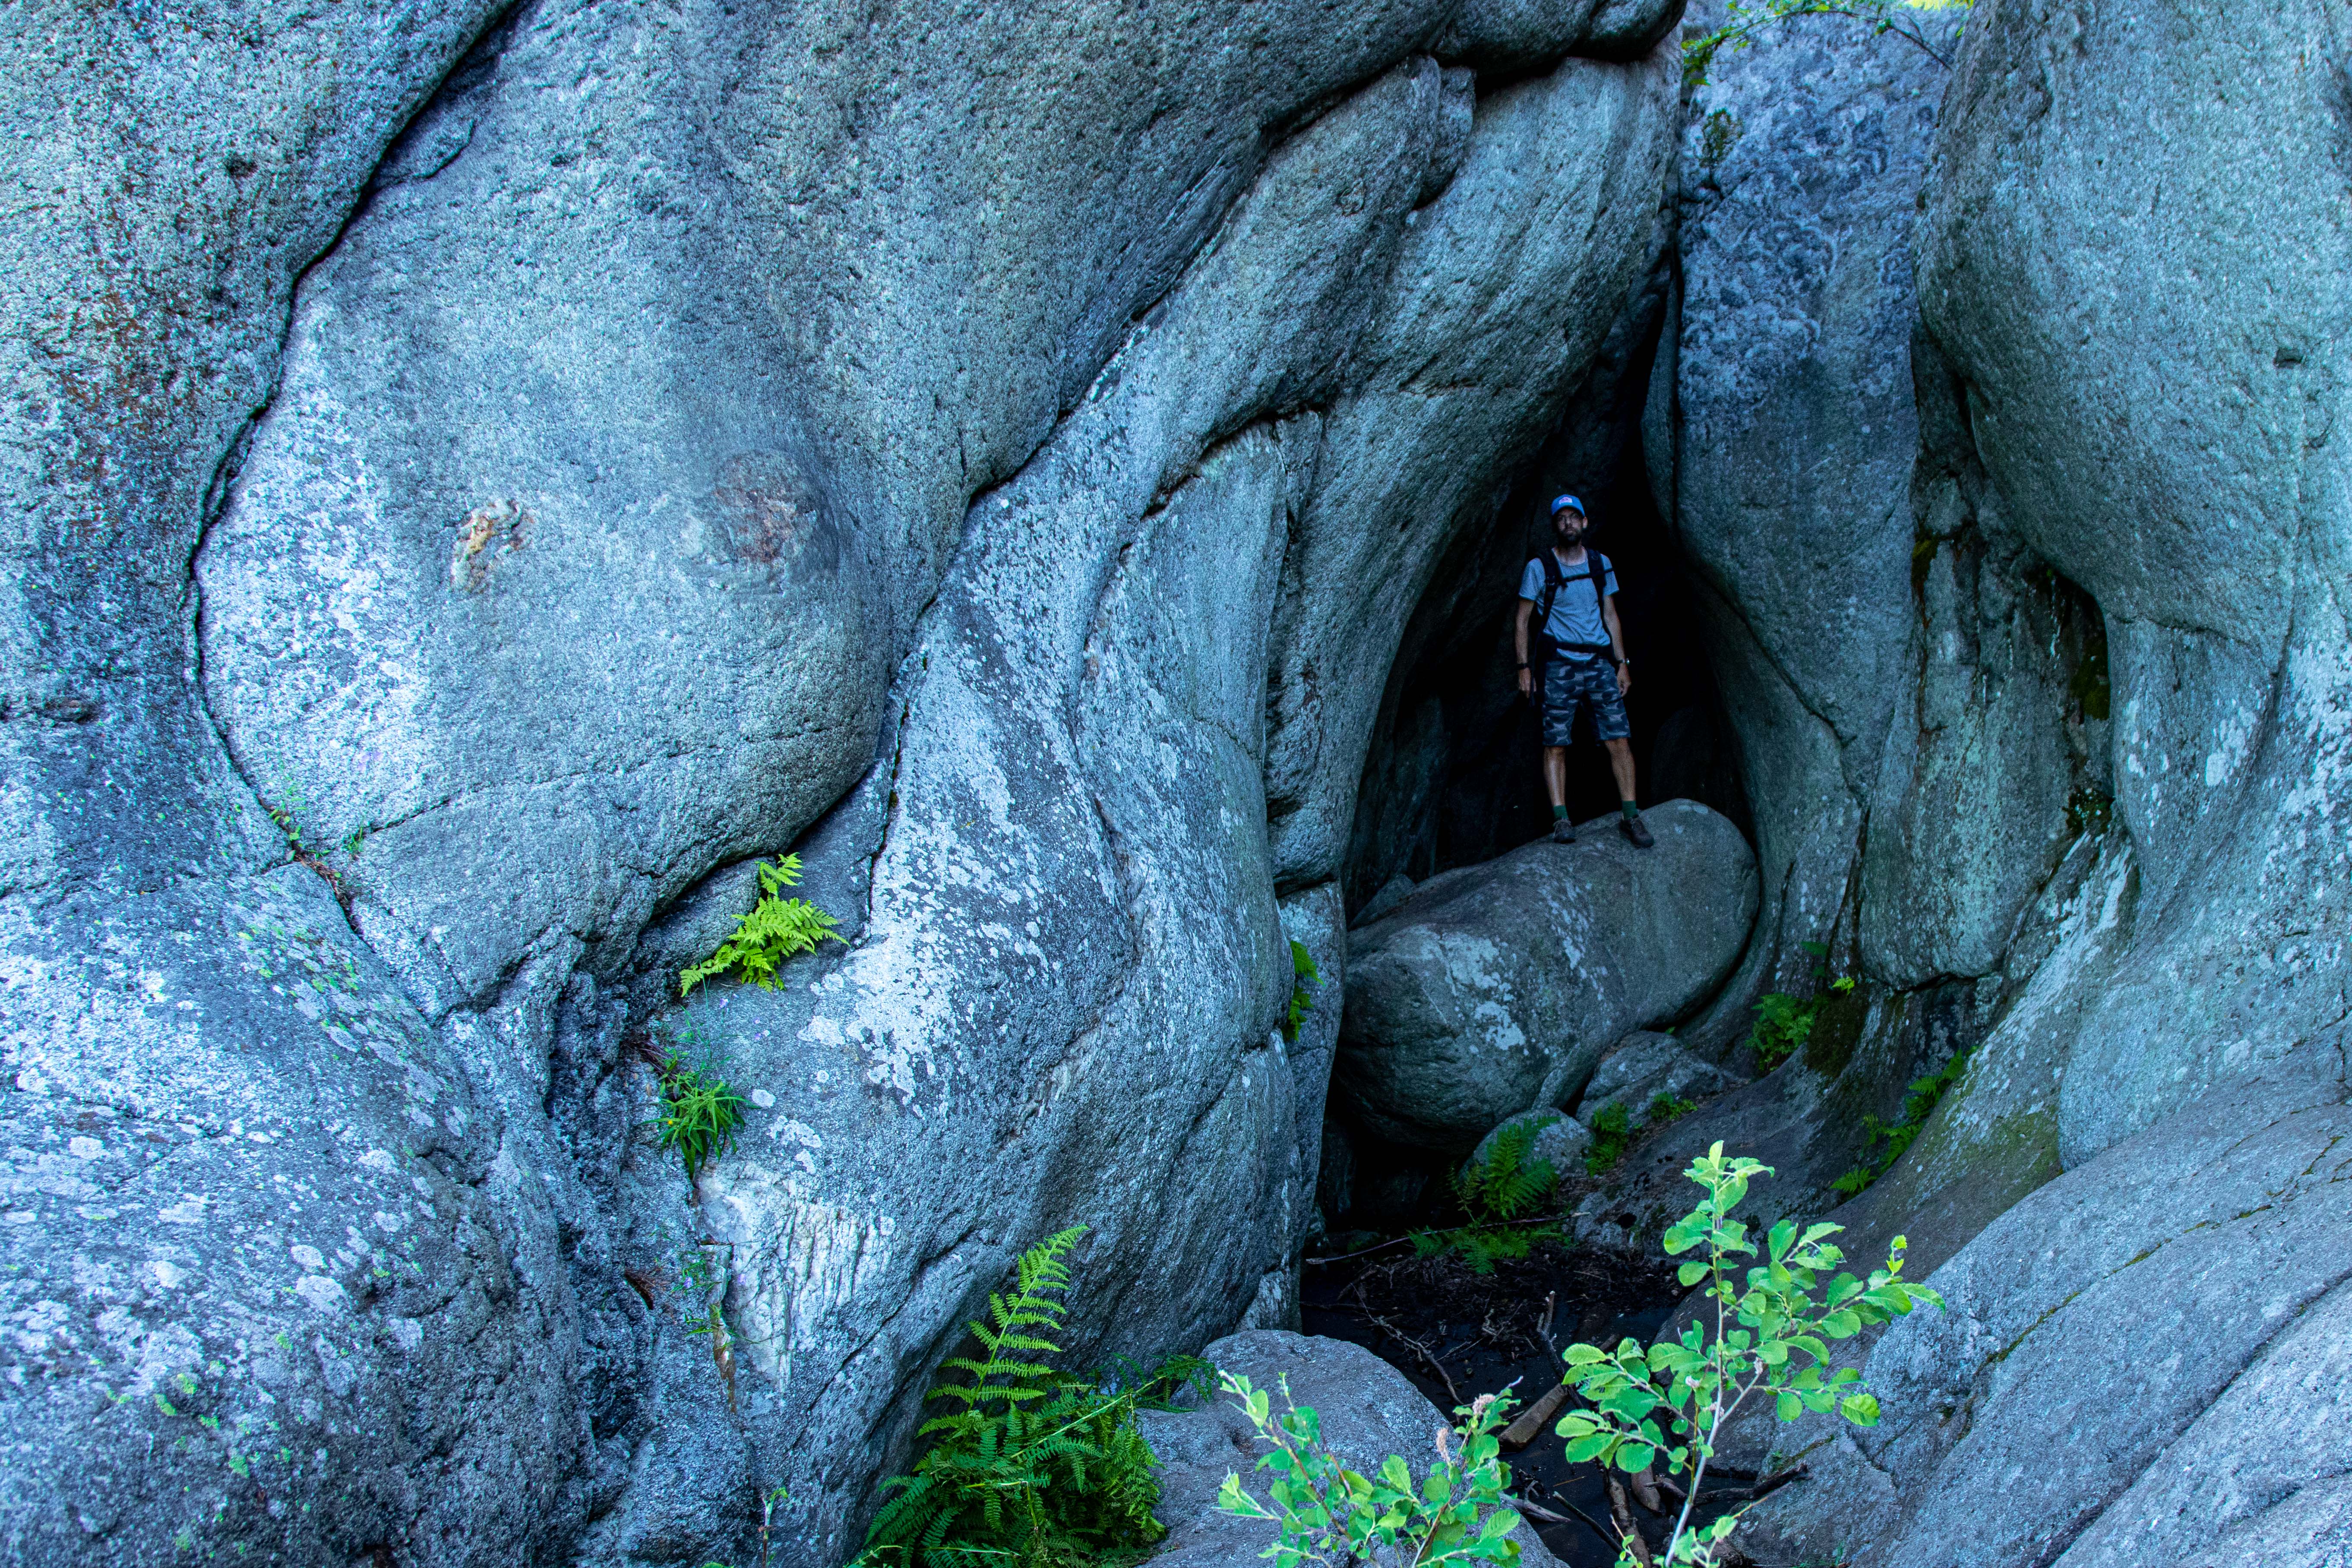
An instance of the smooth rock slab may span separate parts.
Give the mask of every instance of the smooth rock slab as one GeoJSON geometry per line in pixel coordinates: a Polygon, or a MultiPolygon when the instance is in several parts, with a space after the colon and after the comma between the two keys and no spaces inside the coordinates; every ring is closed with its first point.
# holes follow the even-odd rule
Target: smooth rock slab
{"type": "Polygon", "coordinates": [[[1647,814],[1657,847],[1637,852],[1605,820],[1588,826],[1576,846],[1538,842],[1493,861],[1433,878],[1387,918],[1354,932],[1334,1092],[1370,1131],[1405,1145],[1465,1151],[1504,1119],[1528,1109],[1560,1106],[1586,1082],[1605,1048],[1633,1029],[1672,1023],[1710,994],[1740,955],[1757,912],[1759,891],[1753,852],[1729,821],[1695,802],[1669,802],[1647,814]]]}

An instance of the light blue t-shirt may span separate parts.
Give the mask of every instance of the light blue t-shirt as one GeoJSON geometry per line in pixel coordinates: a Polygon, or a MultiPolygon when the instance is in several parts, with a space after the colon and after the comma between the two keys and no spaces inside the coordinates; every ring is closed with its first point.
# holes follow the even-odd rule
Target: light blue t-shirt
{"type": "MultiPolygon", "coordinates": [[[[1619,590],[1612,562],[1599,552],[1588,549],[1585,561],[1575,565],[1559,565],[1565,580],[1554,597],[1546,629],[1556,643],[1608,645],[1611,639],[1591,586],[1590,571],[1597,560],[1608,595],[1613,595],[1619,590]]],[[[1547,575],[1541,557],[1529,559],[1525,566],[1518,597],[1539,605],[1545,590],[1547,575]]],[[[1598,656],[1561,649],[1558,657],[1580,663],[1598,656]]]]}

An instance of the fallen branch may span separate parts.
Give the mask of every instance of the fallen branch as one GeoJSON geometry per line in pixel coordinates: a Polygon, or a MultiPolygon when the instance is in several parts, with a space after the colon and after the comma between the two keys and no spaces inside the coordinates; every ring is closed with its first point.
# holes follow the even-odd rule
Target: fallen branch
{"type": "Polygon", "coordinates": [[[1434,1372],[1446,1387],[1450,1398],[1458,1405],[1462,1403],[1458,1390],[1444,1365],[1423,1342],[1406,1335],[1385,1317],[1372,1315],[1370,1321],[1401,1343],[1416,1352],[1434,1372]]]}
{"type": "Polygon", "coordinates": [[[1551,1390],[1540,1396],[1507,1427],[1500,1438],[1504,1446],[1513,1449],[1521,1448],[1536,1439],[1569,1397],[1570,1391],[1565,1384],[1556,1384],[1551,1390]]]}

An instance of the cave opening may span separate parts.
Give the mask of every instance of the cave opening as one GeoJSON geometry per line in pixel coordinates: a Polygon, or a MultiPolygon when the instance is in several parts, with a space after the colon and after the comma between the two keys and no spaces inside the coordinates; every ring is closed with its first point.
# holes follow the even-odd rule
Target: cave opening
{"type": "MultiPolygon", "coordinates": [[[[1550,542],[1549,500],[1562,492],[1580,497],[1592,522],[1589,542],[1609,560],[1620,584],[1616,602],[1634,681],[1626,704],[1641,805],[1687,797],[1725,815],[1753,841],[1748,806],[1724,719],[1723,698],[1701,641],[1695,583],[1644,449],[1643,423],[1661,334],[1671,328],[1663,274],[1621,326],[1551,436],[1518,475],[1486,528],[1469,531],[1440,563],[1409,623],[1390,676],[1364,769],[1341,884],[1351,921],[1391,905],[1412,885],[1453,868],[1493,859],[1547,834],[1552,820],[1540,771],[1539,713],[1517,690],[1513,637],[1520,571],[1550,542]]],[[[1568,802],[1580,823],[1612,813],[1619,803],[1606,758],[1586,718],[1569,753],[1568,802]]]]}

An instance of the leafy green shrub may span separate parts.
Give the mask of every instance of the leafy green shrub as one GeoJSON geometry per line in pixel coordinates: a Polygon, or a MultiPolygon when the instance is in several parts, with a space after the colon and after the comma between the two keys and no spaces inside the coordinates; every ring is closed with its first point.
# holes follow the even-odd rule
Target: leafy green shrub
{"type": "Polygon", "coordinates": [[[1617,1165],[1634,1139],[1629,1113],[1622,1102],[1612,1101],[1598,1110],[1590,1127],[1591,1141],[1586,1157],[1587,1173],[1595,1176],[1604,1174],[1617,1165]]]}
{"type": "Polygon", "coordinates": [[[1511,1474],[1500,1459],[1497,1433],[1514,1402],[1507,1394],[1485,1394],[1457,1410],[1459,1453],[1438,1434],[1438,1459],[1417,1489],[1404,1459],[1389,1455],[1374,1478],[1350,1470],[1322,1442],[1317,1411],[1291,1404],[1286,1378],[1281,1388],[1287,1409],[1276,1415],[1266,1394],[1238,1376],[1225,1375],[1222,1382],[1271,1449],[1257,1464],[1272,1473],[1265,1502],[1250,1493],[1236,1472],[1227,1474],[1217,1506],[1231,1517],[1276,1523],[1278,1540],[1262,1554],[1280,1568],[1304,1568],[1309,1564],[1384,1564],[1391,1568],[1438,1568],[1441,1564],[1481,1562],[1508,1565],[1519,1560],[1519,1543],[1507,1538],[1521,1522],[1507,1494],[1511,1474]]]}
{"type": "Polygon", "coordinates": [[[1485,1159],[1473,1161],[1452,1179],[1454,1191],[1470,1223],[1448,1229],[1414,1232],[1411,1239],[1417,1254],[1427,1257],[1450,1249],[1463,1253],[1474,1273],[1490,1273],[1499,1259],[1527,1258],[1540,1243],[1562,1238],[1558,1224],[1533,1225],[1522,1223],[1556,1189],[1559,1174],[1549,1160],[1529,1157],[1537,1135],[1559,1119],[1549,1116],[1511,1123],[1496,1133],[1485,1159]]]}
{"type": "Polygon", "coordinates": [[[1294,985],[1281,1030],[1286,1043],[1296,1044],[1304,1020],[1312,1006],[1309,986],[1319,985],[1319,972],[1308,949],[1304,944],[1293,940],[1289,943],[1294,970],[1294,985]]]}
{"type": "Polygon", "coordinates": [[[1893,1166],[1908,1149],[1948,1089],[1958,1081],[1965,1067],[1967,1052],[1959,1052],[1936,1074],[1917,1079],[1908,1085],[1901,1119],[1892,1124],[1868,1114],[1864,1121],[1868,1138],[1863,1163],[1831,1184],[1835,1190],[1851,1196],[1859,1194],[1893,1166]]]}
{"type": "MultiPolygon", "coordinates": [[[[991,1294],[988,1321],[968,1325],[984,1354],[948,1360],[943,1370],[966,1374],[968,1382],[941,1381],[928,1395],[953,1407],[924,1423],[919,1433],[934,1439],[915,1463],[914,1473],[884,1482],[891,1496],[872,1524],[858,1563],[892,1568],[1057,1568],[1137,1561],[1164,1531],[1150,1512],[1159,1497],[1155,1458],[1135,1426],[1135,1412],[1147,1404],[1141,1386],[1112,1391],[1055,1371],[1041,1358],[1055,1354],[1071,1276],[1065,1259],[1087,1229],[1077,1226],[1049,1237],[1020,1256],[1013,1295],[991,1294]]],[[[1171,1363],[1146,1383],[1192,1375],[1171,1363]]]]}
{"type": "Polygon", "coordinates": [[[1973,0],[1763,0],[1751,5],[1745,0],[1729,0],[1725,24],[1714,31],[1683,44],[1685,85],[1704,85],[1718,52],[1748,48],[1764,28],[1800,17],[1817,16],[1843,16],[1865,23],[1874,37],[1890,33],[1902,37],[1939,63],[1948,65],[1950,61],[1902,16],[1906,11],[1938,11],[1967,8],[1973,0]]]}
{"type": "Polygon", "coordinates": [[[756,863],[761,896],[753,910],[739,919],[737,929],[709,959],[680,971],[680,994],[683,998],[700,982],[734,967],[740,980],[768,989],[775,989],[778,966],[793,956],[814,951],[822,941],[845,942],[835,931],[837,919],[802,898],[783,899],[777,895],[800,880],[802,866],[797,855],[787,855],[778,864],[756,863]]]}
{"type": "Polygon", "coordinates": [[[1842,1251],[1825,1240],[1841,1226],[1780,1222],[1767,1236],[1767,1261],[1737,1279],[1734,1259],[1757,1254],[1745,1223],[1731,1218],[1753,1177],[1772,1173],[1755,1160],[1724,1157],[1719,1141],[1685,1173],[1706,1194],[1699,1205],[1666,1231],[1663,1247],[1670,1257],[1705,1247],[1705,1258],[1682,1263],[1677,1277],[1685,1289],[1701,1283],[1715,1321],[1695,1321],[1676,1340],[1644,1348],[1629,1337],[1612,1352],[1580,1342],[1564,1352],[1568,1381],[1591,1406],[1569,1413],[1557,1426],[1570,1462],[1596,1461],[1635,1475],[1664,1458],[1669,1473],[1689,1477],[1663,1562],[1664,1568],[1702,1568],[1721,1562],[1734,1515],[1696,1527],[1690,1518],[1718,1437],[1736,1411],[1755,1394],[1769,1397],[1780,1421],[1832,1410],[1859,1426],[1876,1424],[1879,1407],[1853,1368],[1831,1369],[1829,1344],[1906,1313],[1920,1302],[1944,1306],[1937,1291],[1900,1279],[1904,1238],[1895,1238],[1886,1265],[1862,1282],[1841,1271],[1823,1287],[1821,1277],[1843,1262],[1842,1251]]]}
{"type": "Polygon", "coordinates": [[[659,1074],[662,1109],[654,1124],[659,1147],[680,1156],[691,1182],[704,1166],[730,1149],[743,1122],[744,1100],[711,1066],[691,1067],[674,1053],[667,1057],[659,1074]]]}

